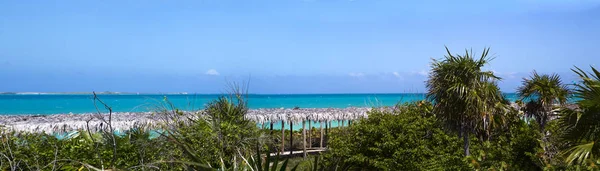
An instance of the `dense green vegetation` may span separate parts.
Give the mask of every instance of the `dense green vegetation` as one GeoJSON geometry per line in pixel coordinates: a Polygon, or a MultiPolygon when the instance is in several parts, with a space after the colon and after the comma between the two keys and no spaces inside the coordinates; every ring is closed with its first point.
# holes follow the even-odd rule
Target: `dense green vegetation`
{"type": "MultiPolygon", "coordinates": [[[[258,170],[262,171],[273,170],[600,170],[600,156],[600,73],[593,67],[589,73],[579,68],[572,69],[581,79],[576,85],[564,85],[557,74],[544,75],[534,72],[530,78],[525,78],[518,92],[521,98],[514,108],[503,96],[496,84],[501,79],[490,71],[483,70],[491,60],[486,49],[478,58],[470,52],[460,55],[447,54],[443,59],[433,61],[430,75],[426,85],[428,89],[426,100],[397,105],[387,109],[376,108],[371,111],[368,118],[353,121],[350,126],[328,130],[325,143],[329,149],[319,155],[310,156],[306,159],[298,158],[286,159],[280,156],[271,156],[270,152],[277,152],[280,148],[282,132],[258,128],[255,123],[244,117],[248,109],[245,96],[240,91],[221,97],[206,105],[204,110],[189,116],[170,104],[155,113],[163,118],[159,137],[153,137],[150,130],[143,125],[120,134],[112,134],[111,128],[97,133],[81,130],[70,134],[61,140],[49,134],[2,131],[0,135],[0,170],[258,170]],[[569,98],[575,98],[575,104],[568,104],[569,98]]],[[[302,148],[301,131],[284,131],[286,150],[302,148]],[[290,142],[289,135],[293,136],[294,142],[290,142]]],[[[310,132],[314,148],[319,144],[319,130],[314,129],[310,132]]]]}
{"type": "Polygon", "coordinates": [[[563,115],[559,119],[561,126],[564,130],[562,134],[563,141],[573,147],[566,151],[567,156],[567,162],[571,164],[576,161],[580,164],[594,165],[599,164],[600,156],[600,144],[598,144],[600,141],[600,72],[593,68],[592,67],[593,73],[588,74],[578,68],[574,70],[582,79],[581,83],[575,85],[575,97],[581,99],[577,103],[581,110],[575,110],[566,108],[561,112],[563,115]]]}
{"type": "Polygon", "coordinates": [[[462,140],[456,133],[445,131],[444,123],[433,113],[433,104],[426,102],[418,102],[399,105],[394,111],[388,112],[376,111],[371,113],[368,119],[361,120],[338,135],[334,135],[330,146],[331,150],[324,154],[325,158],[332,163],[336,162],[356,168],[371,170],[465,170],[491,168],[510,170],[535,170],[538,166],[535,156],[538,145],[539,134],[535,124],[528,124],[517,117],[517,112],[512,110],[505,126],[495,128],[493,138],[482,140],[473,135],[470,136],[472,155],[464,158],[462,140]]]}
{"type": "Polygon", "coordinates": [[[596,143],[600,136],[600,72],[592,68],[593,72],[589,74],[578,68],[573,71],[581,77],[581,82],[575,85],[573,89],[562,83],[559,75],[541,75],[534,72],[531,78],[525,78],[518,92],[522,99],[517,102],[521,107],[513,108],[501,94],[495,83],[499,78],[489,71],[481,71],[489,61],[487,48],[480,57],[476,58],[469,52],[463,55],[452,55],[448,50],[448,54],[443,60],[434,60],[428,83],[428,101],[399,105],[392,111],[374,111],[369,114],[369,118],[363,119],[333,137],[328,152],[323,155],[327,164],[341,165],[352,170],[542,170],[598,170],[600,146],[596,143]],[[566,102],[572,94],[577,99],[576,106],[568,106],[566,102]]]}

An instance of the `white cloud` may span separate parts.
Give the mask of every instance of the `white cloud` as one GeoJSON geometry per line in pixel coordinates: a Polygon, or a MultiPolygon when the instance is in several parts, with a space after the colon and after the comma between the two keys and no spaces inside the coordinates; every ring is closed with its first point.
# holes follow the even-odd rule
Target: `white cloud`
{"type": "Polygon", "coordinates": [[[204,73],[207,75],[212,75],[217,76],[215,75],[220,75],[219,72],[218,72],[214,69],[210,69],[204,73]]]}
{"type": "Polygon", "coordinates": [[[510,79],[515,78],[516,78],[516,76],[517,72],[511,72],[504,75],[508,78],[512,78],[510,79]]]}
{"type": "Polygon", "coordinates": [[[358,72],[360,73],[349,73],[349,76],[354,77],[361,77],[365,76],[365,74],[363,73],[358,72]]]}
{"type": "Polygon", "coordinates": [[[511,79],[518,78],[515,76],[519,73],[515,72],[499,72],[495,70],[490,70],[497,76],[501,76],[499,77],[511,79]]]}
{"type": "Polygon", "coordinates": [[[392,72],[392,76],[393,74],[394,76],[395,77],[399,80],[404,80],[404,76],[398,72],[392,72]]]}
{"type": "Polygon", "coordinates": [[[428,71],[424,70],[423,70],[419,72],[418,73],[418,74],[424,76],[428,76],[428,71]]]}

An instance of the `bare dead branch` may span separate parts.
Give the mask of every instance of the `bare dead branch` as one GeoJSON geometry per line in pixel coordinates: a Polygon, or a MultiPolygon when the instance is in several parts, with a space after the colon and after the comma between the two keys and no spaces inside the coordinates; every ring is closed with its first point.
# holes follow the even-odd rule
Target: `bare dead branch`
{"type": "Polygon", "coordinates": [[[116,139],[114,133],[114,129],[112,125],[112,108],[105,103],[99,98],[95,92],[93,92],[94,101],[94,105],[97,110],[98,114],[98,118],[99,118],[104,122],[106,123],[109,128],[109,133],[104,133],[110,136],[112,140],[113,152],[113,154],[111,162],[111,167],[114,168],[117,155],[117,150],[116,139]],[[105,120],[97,106],[96,101],[97,101],[100,103],[109,111],[108,116],[108,121],[105,120]]]}

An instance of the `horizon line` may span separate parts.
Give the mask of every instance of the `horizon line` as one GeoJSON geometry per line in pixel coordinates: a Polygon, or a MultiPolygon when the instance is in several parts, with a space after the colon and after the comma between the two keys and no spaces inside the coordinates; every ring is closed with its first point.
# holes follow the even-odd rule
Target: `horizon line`
{"type": "MultiPolygon", "coordinates": [[[[168,92],[164,93],[158,92],[143,92],[145,93],[137,92],[109,92],[103,91],[105,92],[96,92],[96,94],[101,95],[225,95],[231,93],[198,93],[196,92],[192,93],[184,92],[168,92]]],[[[375,92],[373,93],[245,93],[248,95],[357,95],[380,94],[426,94],[426,92],[417,93],[399,92],[389,92],[387,93],[375,92]]],[[[0,92],[0,95],[92,95],[92,92],[0,92]]],[[[517,92],[501,92],[504,94],[513,94],[517,92]]]]}

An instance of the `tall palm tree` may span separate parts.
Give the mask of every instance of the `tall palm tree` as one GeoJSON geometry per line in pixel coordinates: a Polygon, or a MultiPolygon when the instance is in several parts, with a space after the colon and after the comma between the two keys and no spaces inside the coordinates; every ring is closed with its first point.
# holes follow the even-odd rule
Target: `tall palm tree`
{"type": "Polygon", "coordinates": [[[529,100],[524,107],[525,116],[534,118],[540,127],[540,131],[545,135],[545,127],[548,122],[553,116],[553,108],[556,103],[562,105],[566,103],[570,92],[566,84],[563,84],[559,75],[555,74],[547,75],[549,74],[539,74],[534,70],[530,78],[524,78],[522,82],[523,84],[518,88],[517,93],[519,96],[521,101],[525,101],[529,100]]]}
{"type": "Polygon", "coordinates": [[[582,79],[581,82],[574,85],[574,97],[579,100],[575,103],[578,105],[578,109],[568,108],[562,108],[559,123],[564,132],[562,136],[563,140],[567,143],[572,144],[573,147],[564,152],[568,155],[566,159],[568,163],[572,163],[576,161],[581,164],[589,159],[597,159],[600,154],[600,72],[592,67],[592,73],[587,73],[576,67],[576,69],[571,69],[582,79]]]}
{"type": "Polygon", "coordinates": [[[426,85],[428,89],[427,98],[434,102],[434,113],[442,120],[451,131],[457,132],[464,138],[464,148],[465,156],[469,156],[469,137],[470,133],[474,133],[484,124],[490,121],[491,110],[495,108],[495,104],[502,101],[503,97],[495,83],[500,78],[494,75],[493,71],[483,71],[482,69],[492,58],[488,58],[489,48],[485,49],[479,58],[475,58],[472,52],[466,51],[465,55],[452,55],[446,46],[447,54],[443,60],[433,60],[430,75],[426,85]]]}

